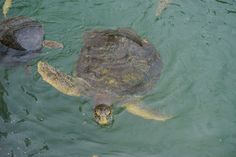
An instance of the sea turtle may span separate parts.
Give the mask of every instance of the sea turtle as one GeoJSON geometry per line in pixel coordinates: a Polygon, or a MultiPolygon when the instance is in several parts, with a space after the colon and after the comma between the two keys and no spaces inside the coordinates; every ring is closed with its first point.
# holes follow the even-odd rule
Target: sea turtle
{"type": "Polygon", "coordinates": [[[0,22],[0,61],[1,63],[12,64],[25,62],[32,58],[34,58],[41,50],[43,45],[48,46],[48,45],[53,48],[62,48],[62,45],[58,43],[56,47],[56,42],[50,41],[43,42],[44,33],[42,25],[39,22],[28,17],[12,17],[14,18],[9,18],[4,20],[0,22]],[[50,44],[54,42],[54,45],[50,44]]]}
{"type": "Polygon", "coordinates": [[[124,107],[130,112],[146,119],[150,119],[164,121],[171,118],[171,116],[154,113],[147,109],[143,108],[142,104],[139,100],[141,95],[142,95],[150,90],[159,78],[162,67],[160,56],[152,44],[151,44],[145,39],[143,39],[130,29],[120,28],[115,30],[110,29],[89,31],[84,36],[84,45],[81,50],[79,58],[77,62],[76,71],[76,76],[70,76],[57,70],[46,62],[40,61],[38,63],[38,71],[42,78],[44,80],[63,93],[72,96],[87,96],[93,98],[94,108],[94,114],[96,122],[102,125],[110,124],[112,120],[112,107],[119,104],[124,107]]]}

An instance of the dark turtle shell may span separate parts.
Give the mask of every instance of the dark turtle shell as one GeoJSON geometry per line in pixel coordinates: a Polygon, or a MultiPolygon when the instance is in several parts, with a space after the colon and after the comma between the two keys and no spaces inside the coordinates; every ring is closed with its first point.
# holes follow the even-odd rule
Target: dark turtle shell
{"type": "Polygon", "coordinates": [[[38,50],[42,48],[43,36],[44,34],[42,26],[39,22],[31,19],[27,17],[15,17],[5,20],[1,21],[0,26],[0,42],[4,45],[10,48],[23,51],[28,50],[34,51],[38,50]]]}
{"type": "Polygon", "coordinates": [[[44,32],[41,24],[37,21],[31,19],[27,17],[13,17],[15,18],[11,18],[1,21],[0,24],[0,62],[3,63],[12,64],[24,62],[28,61],[30,59],[34,58],[37,54],[42,49],[44,32]]]}
{"type": "Polygon", "coordinates": [[[85,33],[84,38],[84,45],[81,50],[80,55],[76,68],[77,76],[82,78],[89,82],[91,85],[97,89],[106,90],[110,91],[122,96],[125,95],[129,95],[146,92],[148,90],[155,84],[159,77],[162,68],[162,64],[159,53],[156,50],[153,45],[152,45],[145,40],[141,39],[136,33],[129,29],[122,29],[112,30],[98,30],[85,33]]]}

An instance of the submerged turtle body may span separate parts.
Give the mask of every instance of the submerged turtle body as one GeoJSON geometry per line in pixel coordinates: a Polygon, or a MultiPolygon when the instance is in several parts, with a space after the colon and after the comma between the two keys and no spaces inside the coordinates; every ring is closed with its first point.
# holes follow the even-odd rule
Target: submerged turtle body
{"type": "Polygon", "coordinates": [[[6,64],[14,64],[28,61],[28,60],[33,58],[39,53],[42,48],[42,45],[44,33],[42,26],[39,22],[26,17],[15,17],[13,18],[12,18],[1,21],[0,26],[0,62],[6,64]]]}
{"type": "Polygon", "coordinates": [[[41,49],[42,48],[43,38],[44,32],[41,24],[37,21],[31,19],[27,17],[16,17],[4,20],[0,23],[0,42],[4,45],[10,48],[21,51],[36,51],[41,49]]]}
{"type": "Polygon", "coordinates": [[[43,46],[44,31],[41,23],[28,17],[14,17],[12,18],[6,19],[0,22],[0,62],[8,65],[25,62],[35,57],[39,53],[40,53],[43,46]]]}
{"type": "Polygon", "coordinates": [[[116,93],[121,96],[132,94],[144,93],[149,90],[156,82],[160,75],[162,64],[159,55],[153,46],[144,40],[143,40],[135,33],[130,30],[124,29],[120,29],[116,30],[111,30],[95,31],[89,32],[84,35],[84,45],[80,53],[80,56],[76,68],[77,76],[84,79],[92,86],[96,89],[101,90],[105,90],[116,93]]]}
{"type": "Polygon", "coordinates": [[[139,106],[140,102],[136,100],[135,95],[145,93],[151,89],[159,78],[162,67],[160,56],[154,47],[148,41],[141,38],[133,31],[129,29],[121,29],[113,30],[110,29],[106,30],[96,30],[85,33],[84,38],[84,45],[81,50],[79,58],[76,67],[76,76],[74,77],[63,73],[57,70],[48,64],[42,61],[38,62],[38,71],[44,80],[63,93],[72,96],[89,96],[93,98],[94,108],[94,114],[96,122],[103,125],[112,121],[112,106],[116,104],[122,104],[129,112],[142,117],[146,119],[150,119],[163,121],[168,119],[171,117],[159,114],[155,114],[139,106]]]}

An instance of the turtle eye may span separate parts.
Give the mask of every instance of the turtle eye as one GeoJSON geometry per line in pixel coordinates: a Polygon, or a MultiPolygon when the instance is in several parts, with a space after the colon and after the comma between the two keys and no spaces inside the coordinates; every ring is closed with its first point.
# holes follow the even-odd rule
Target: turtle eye
{"type": "Polygon", "coordinates": [[[99,115],[101,114],[101,111],[100,110],[96,110],[96,114],[99,115]]]}
{"type": "Polygon", "coordinates": [[[106,115],[110,115],[111,113],[111,111],[109,110],[105,110],[106,115]]]}

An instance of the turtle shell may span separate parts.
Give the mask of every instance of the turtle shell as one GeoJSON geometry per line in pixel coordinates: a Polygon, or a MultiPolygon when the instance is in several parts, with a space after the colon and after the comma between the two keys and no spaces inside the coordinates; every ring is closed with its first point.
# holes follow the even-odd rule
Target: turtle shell
{"type": "Polygon", "coordinates": [[[14,18],[5,19],[1,21],[0,22],[0,64],[2,65],[11,66],[15,66],[21,64],[19,63],[24,63],[34,58],[41,52],[44,34],[43,28],[41,24],[37,21],[30,19],[32,18],[26,17],[12,17],[14,18]]]}
{"type": "Polygon", "coordinates": [[[4,45],[9,48],[22,51],[28,50],[29,51],[36,51],[41,49],[42,47],[43,38],[44,32],[41,24],[37,21],[31,19],[27,17],[14,17],[1,21],[0,24],[0,43],[4,45]]]}
{"type": "Polygon", "coordinates": [[[92,31],[85,33],[84,38],[84,45],[80,53],[76,68],[77,76],[82,78],[89,82],[95,89],[102,90],[107,90],[115,93],[121,96],[125,95],[129,95],[141,93],[148,91],[156,82],[159,78],[162,66],[159,53],[156,50],[153,45],[142,39],[133,31],[128,29],[120,29],[114,30],[108,29],[110,30],[98,30],[92,31]]]}

